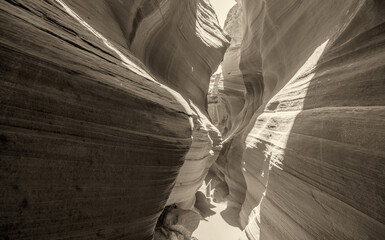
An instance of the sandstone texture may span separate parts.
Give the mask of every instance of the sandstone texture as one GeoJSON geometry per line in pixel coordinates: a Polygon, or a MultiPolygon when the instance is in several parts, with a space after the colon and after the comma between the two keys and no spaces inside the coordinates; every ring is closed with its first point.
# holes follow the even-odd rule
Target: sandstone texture
{"type": "Polygon", "coordinates": [[[234,211],[239,211],[244,200],[246,192],[246,183],[242,174],[241,167],[243,148],[241,140],[242,134],[228,138],[229,134],[236,125],[237,117],[244,106],[246,89],[243,80],[243,75],[239,68],[242,36],[242,8],[237,3],[229,12],[223,29],[228,33],[231,38],[231,46],[226,50],[223,61],[218,72],[212,76],[208,99],[210,116],[214,124],[221,132],[225,141],[222,152],[220,153],[216,162],[211,169],[215,171],[219,176],[223,176],[223,180],[228,184],[229,194],[227,198],[227,207],[238,209],[234,211]]]}
{"type": "MultiPolygon", "coordinates": [[[[208,0],[81,0],[3,0],[0,6],[0,239],[154,239],[168,238],[161,232],[168,230],[173,239],[189,239],[206,209],[208,219],[242,229],[240,240],[357,239],[385,239],[385,0],[311,0],[239,0],[229,13],[223,31],[219,26],[214,12],[208,0]],[[203,193],[198,191],[210,168],[217,175],[214,179],[220,182],[215,193],[215,201],[227,200],[217,210],[228,208],[213,218],[203,193]]],[[[209,229],[210,220],[203,226],[209,229]]]]}
{"type": "Polygon", "coordinates": [[[162,1],[157,5],[150,1],[145,2],[138,10],[136,19],[138,23],[135,29],[130,28],[130,24],[126,20],[125,14],[120,14],[120,9],[130,9],[132,4],[128,2],[122,3],[118,1],[110,2],[113,10],[119,16],[118,21],[127,38],[133,40],[128,43],[131,50],[144,64],[150,68],[152,73],[166,84],[179,92],[189,102],[193,123],[192,144],[177,178],[176,183],[167,201],[167,205],[176,203],[178,207],[185,209],[192,209],[195,202],[195,194],[201,185],[210,167],[216,159],[221,148],[221,134],[208,118],[207,105],[207,95],[210,77],[222,60],[224,52],[229,45],[227,36],[218,25],[215,14],[209,4],[208,0],[200,0],[198,1],[162,1]],[[133,39],[128,37],[134,35],[133,39]]]}
{"type": "Polygon", "coordinates": [[[224,25],[224,30],[231,38],[231,43],[228,49],[226,50],[223,61],[218,72],[212,76],[208,99],[209,103],[209,109],[210,115],[214,124],[221,132],[225,139],[227,134],[235,124],[235,118],[242,109],[244,104],[245,87],[243,81],[243,76],[239,68],[240,55],[242,36],[242,9],[237,3],[229,12],[224,25]]]}
{"type": "MultiPolygon", "coordinates": [[[[221,153],[228,160],[223,161],[219,158],[216,165],[224,173],[228,183],[231,200],[236,200],[241,206],[239,222],[244,231],[240,239],[385,239],[385,121],[385,78],[385,53],[384,42],[385,6],[383,1],[260,1],[244,0],[239,3],[243,11],[242,34],[239,68],[241,72],[246,90],[244,108],[237,115],[225,137],[224,148],[221,153]],[[245,182],[244,191],[232,184],[245,182]],[[232,191],[236,193],[231,198],[232,191]]],[[[221,115],[232,114],[228,109],[221,115]]],[[[223,97],[218,93],[218,100],[223,97]]]]}
{"type": "Polygon", "coordinates": [[[222,60],[224,52],[228,46],[228,37],[218,25],[215,14],[207,0],[181,2],[177,1],[144,1],[140,0],[128,1],[109,0],[95,5],[93,0],[80,1],[68,0],[69,6],[84,19],[88,19],[102,33],[106,36],[112,36],[115,41],[122,44],[148,68],[152,76],[165,85],[179,92],[187,103],[192,123],[192,143],[183,165],[166,205],[176,204],[183,209],[192,209],[195,201],[195,194],[201,185],[210,167],[217,157],[221,148],[221,134],[209,119],[207,109],[207,95],[210,77],[222,60]],[[121,28],[121,36],[109,33],[112,25],[104,16],[108,14],[106,8],[112,12],[117,30],[121,28]]]}
{"type": "Polygon", "coordinates": [[[187,1],[184,5],[176,1],[53,1],[9,1],[0,2],[1,93],[0,138],[1,201],[0,206],[0,239],[94,239],[98,238],[151,239],[158,218],[166,204],[179,203],[187,208],[193,205],[195,193],[215,157],[221,146],[220,134],[208,119],[206,99],[210,76],[221,61],[228,44],[227,37],[218,26],[213,11],[207,1],[187,1]],[[179,175],[185,171],[192,174],[179,175]]]}

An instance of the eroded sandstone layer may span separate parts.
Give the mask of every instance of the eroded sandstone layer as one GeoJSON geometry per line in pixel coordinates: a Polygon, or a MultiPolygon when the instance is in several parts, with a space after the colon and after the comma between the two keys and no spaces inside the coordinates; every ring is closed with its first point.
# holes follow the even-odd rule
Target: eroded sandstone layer
{"type": "Polygon", "coordinates": [[[243,177],[241,169],[241,164],[243,148],[241,141],[241,134],[234,136],[230,139],[227,139],[233,127],[236,126],[237,117],[244,106],[246,89],[243,80],[243,76],[239,68],[242,34],[242,8],[237,4],[229,10],[224,26],[224,30],[228,33],[231,38],[231,45],[226,51],[218,73],[212,76],[208,99],[209,101],[209,112],[213,122],[221,132],[226,143],[224,144],[223,149],[212,169],[227,182],[229,189],[229,195],[227,199],[228,207],[235,208],[239,210],[244,200],[246,189],[246,184],[243,177]]]}
{"type": "Polygon", "coordinates": [[[194,206],[195,194],[211,165],[218,156],[215,168],[228,187],[228,206],[239,213],[236,219],[244,230],[240,239],[383,239],[385,235],[385,83],[385,2],[378,0],[324,1],[276,0],[242,0],[230,12],[224,28],[233,39],[222,64],[222,73],[214,77],[209,99],[212,124],[207,109],[207,94],[209,78],[220,62],[229,40],[219,27],[214,14],[207,0],[137,0],[125,1],[63,0],[25,1],[8,0],[0,2],[0,69],[2,78],[0,84],[0,237],[7,239],[86,239],[105,238],[152,239],[157,219],[166,205],[175,204],[186,210],[194,206]]]}
{"type": "MultiPolygon", "coordinates": [[[[185,162],[181,168],[174,187],[167,202],[167,205],[176,203],[179,208],[192,209],[195,202],[195,194],[201,185],[210,167],[216,159],[221,148],[221,134],[209,119],[207,109],[207,95],[210,77],[217,68],[228,45],[228,37],[224,34],[217,21],[215,14],[210,5],[208,0],[200,0],[196,1],[161,1],[158,6],[148,7],[150,0],[145,9],[153,8],[157,10],[145,14],[143,10],[137,10],[142,12],[138,22],[138,26],[130,32],[126,31],[125,33],[131,35],[135,32],[129,47],[134,54],[140,58],[158,79],[162,79],[165,83],[182,94],[189,103],[192,110],[192,117],[194,126],[193,130],[191,147],[185,158],[185,162]]],[[[131,7],[129,3],[121,5],[116,2],[112,2],[113,10],[119,13],[119,9],[131,7]]],[[[126,19],[120,19],[121,29],[127,29],[126,19]]]]}
{"type": "Polygon", "coordinates": [[[237,4],[230,9],[224,25],[224,30],[231,38],[231,43],[228,49],[226,50],[223,61],[220,66],[219,72],[212,76],[211,81],[211,86],[209,92],[209,111],[213,122],[219,129],[225,139],[227,134],[235,124],[235,118],[242,109],[244,104],[245,87],[243,81],[243,77],[239,68],[240,54],[242,38],[242,8],[237,4]]]}
{"type": "Polygon", "coordinates": [[[213,160],[214,150],[219,151],[221,145],[219,133],[207,118],[206,95],[210,76],[221,60],[228,43],[217,23],[213,12],[207,1],[186,1],[184,5],[176,1],[132,1],[124,3],[120,1],[9,1],[0,2],[1,56],[1,149],[1,175],[0,238],[19,239],[31,238],[42,239],[111,238],[151,239],[157,219],[166,204],[179,203],[189,209],[194,201],[195,192],[213,160]]]}
{"type": "Polygon", "coordinates": [[[112,36],[118,42],[125,46],[146,65],[153,76],[159,81],[180,93],[187,102],[191,110],[190,115],[193,123],[192,144],[181,169],[175,185],[166,205],[176,203],[180,208],[191,209],[195,201],[195,194],[202,183],[209,168],[216,159],[221,148],[221,134],[208,118],[207,105],[207,95],[210,77],[222,60],[224,52],[228,46],[228,38],[218,25],[215,14],[207,0],[191,1],[144,1],[140,0],[132,1],[122,1],[110,0],[96,4],[92,0],[80,1],[67,0],[68,4],[81,16],[85,19],[90,19],[93,25],[107,36],[112,36]],[[105,17],[107,13],[106,8],[112,12],[117,28],[122,30],[122,37],[109,33],[112,25],[105,17]]]}
{"type": "MultiPolygon", "coordinates": [[[[385,38],[384,34],[385,6],[383,1],[267,1],[242,0],[240,4],[243,12],[243,36],[240,55],[240,68],[247,93],[243,110],[237,115],[226,140],[222,154],[229,159],[222,169],[232,168],[233,173],[224,171],[229,182],[245,182],[245,192],[238,191],[239,196],[231,199],[243,199],[239,219],[241,226],[245,228],[242,239],[383,239],[385,235],[385,121],[385,78],[385,38]],[[239,165],[234,167],[230,154],[239,158],[239,165]]],[[[233,184],[228,184],[231,194],[233,184]]]]}

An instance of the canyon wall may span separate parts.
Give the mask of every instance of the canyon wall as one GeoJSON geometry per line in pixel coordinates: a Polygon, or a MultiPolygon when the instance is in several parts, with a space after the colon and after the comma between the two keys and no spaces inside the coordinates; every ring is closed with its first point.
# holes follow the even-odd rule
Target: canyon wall
{"type": "Polygon", "coordinates": [[[234,211],[239,211],[244,200],[246,191],[246,183],[242,174],[241,167],[241,163],[243,148],[241,141],[241,134],[228,138],[229,134],[236,123],[236,118],[244,106],[246,89],[243,80],[243,76],[239,68],[242,34],[242,8],[237,4],[231,8],[228,14],[224,25],[224,29],[232,39],[230,47],[226,51],[223,61],[217,73],[212,76],[208,99],[209,101],[209,112],[214,125],[220,130],[226,143],[223,145],[223,149],[214,165],[211,169],[226,182],[229,188],[229,195],[227,198],[227,207],[238,209],[234,211]]]}
{"type": "Polygon", "coordinates": [[[165,205],[176,204],[183,209],[191,209],[195,200],[195,194],[212,163],[218,158],[215,167],[229,186],[228,207],[238,209],[237,221],[244,230],[240,239],[383,239],[385,235],[385,94],[385,6],[383,1],[367,0],[333,1],[268,0],[264,1],[242,0],[230,12],[224,28],[233,39],[221,65],[223,71],[212,77],[212,88],[207,101],[208,80],[221,61],[229,40],[219,27],[214,13],[207,0],[188,1],[168,0],[157,1],[143,0],[118,1],[65,0],[25,1],[8,0],[0,2],[0,70],[2,78],[0,85],[0,237],[7,239],[85,239],[106,238],[151,239],[158,218],[165,205]],[[208,115],[207,102],[209,106],[212,122],[208,115]]]}
{"type": "Polygon", "coordinates": [[[214,13],[207,1],[187,1],[183,5],[176,1],[130,1],[123,3],[119,1],[10,1],[0,1],[1,56],[0,69],[1,73],[0,162],[1,179],[0,236],[6,239],[44,239],[61,238],[65,239],[106,238],[151,239],[157,219],[166,204],[178,203],[189,209],[193,203],[196,188],[203,180],[205,173],[221,147],[220,134],[207,118],[206,97],[210,76],[222,59],[223,54],[228,45],[226,36],[218,26],[214,13]],[[180,174],[192,170],[193,174],[180,174]]]}
{"type": "Polygon", "coordinates": [[[224,169],[232,168],[232,173],[224,171],[228,182],[245,182],[245,191],[239,191],[230,200],[243,200],[237,203],[242,205],[238,220],[244,231],[240,239],[383,239],[385,235],[385,130],[385,94],[385,53],[384,42],[385,6],[383,1],[273,1],[260,1],[244,0],[239,2],[243,12],[243,32],[239,67],[242,73],[246,91],[244,108],[235,118],[226,137],[222,154],[227,161],[217,162],[224,169]],[[241,159],[231,159],[228,152],[241,159]]]}
{"type": "MultiPolygon", "coordinates": [[[[195,202],[195,194],[201,185],[210,167],[216,159],[222,146],[220,133],[209,119],[207,109],[207,95],[210,77],[217,68],[228,45],[228,36],[224,34],[217,21],[216,16],[208,0],[192,1],[161,1],[158,7],[159,10],[143,16],[135,31],[135,36],[130,44],[131,51],[145,63],[158,78],[163,80],[166,84],[179,92],[189,103],[192,110],[192,117],[194,125],[192,137],[193,141],[189,151],[185,158],[185,162],[180,171],[173,190],[168,200],[167,205],[174,203],[179,207],[186,209],[191,209],[195,202]]],[[[124,18],[120,22],[123,29],[127,29],[124,18]]],[[[117,11],[123,7],[114,4],[113,10],[117,11]]],[[[124,3],[128,7],[130,3],[124,3]]]]}
{"type": "Polygon", "coordinates": [[[106,36],[112,36],[117,41],[129,49],[132,54],[145,64],[151,73],[158,81],[180,93],[187,102],[191,110],[190,116],[193,123],[192,144],[181,169],[175,185],[166,205],[176,203],[180,208],[191,209],[195,202],[195,193],[202,183],[210,167],[217,157],[221,148],[221,134],[208,118],[207,105],[207,95],[210,77],[222,60],[224,52],[228,46],[228,36],[224,34],[217,21],[215,14],[207,0],[191,1],[148,1],[138,0],[126,1],[108,0],[99,7],[91,0],[81,1],[67,0],[68,4],[84,19],[88,19],[98,30],[106,36]],[[122,40],[117,38],[114,34],[110,34],[111,23],[99,14],[109,6],[114,18],[115,23],[121,30],[122,40]]]}
{"type": "Polygon", "coordinates": [[[242,8],[237,4],[230,9],[224,25],[224,30],[231,38],[231,44],[225,53],[224,58],[217,73],[214,74],[211,79],[211,85],[209,91],[209,109],[210,115],[215,126],[217,126],[225,139],[227,134],[235,124],[235,118],[242,109],[244,104],[245,87],[244,86],[242,74],[239,69],[240,54],[240,50],[242,38],[242,8]]]}

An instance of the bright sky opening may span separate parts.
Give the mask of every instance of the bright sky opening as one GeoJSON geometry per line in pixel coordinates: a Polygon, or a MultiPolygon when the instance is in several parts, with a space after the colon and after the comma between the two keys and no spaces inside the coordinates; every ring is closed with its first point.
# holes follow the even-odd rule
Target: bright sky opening
{"type": "Polygon", "coordinates": [[[229,11],[236,3],[234,0],[210,0],[210,2],[216,13],[218,18],[219,24],[223,27],[228,13],[229,11]]]}

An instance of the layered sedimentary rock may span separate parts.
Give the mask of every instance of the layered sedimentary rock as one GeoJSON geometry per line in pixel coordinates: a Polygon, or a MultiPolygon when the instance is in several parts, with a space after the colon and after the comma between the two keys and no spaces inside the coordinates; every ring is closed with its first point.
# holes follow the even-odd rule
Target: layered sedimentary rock
{"type": "Polygon", "coordinates": [[[246,186],[242,172],[241,164],[243,148],[241,141],[242,134],[235,135],[230,139],[226,139],[231,131],[232,127],[236,125],[236,118],[242,109],[244,105],[245,86],[243,82],[243,76],[239,69],[240,54],[242,35],[242,27],[241,23],[242,17],[242,8],[237,4],[230,9],[223,29],[228,33],[231,38],[231,45],[226,51],[224,59],[218,72],[212,76],[208,99],[209,101],[209,110],[211,118],[213,122],[221,132],[226,143],[223,145],[223,149],[212,168],[216,173],[220,175],[227,184],[229,189],[229,194],[227,198],[227,207],[240,209],[245,198],[246,186]]]}
{"type": "MultiPolygon", "coordinates": [[[[185,162],[180,171],[173,190],[168,200],[167,205],[175,203],[180,207],[186,209],[191,209],[195,201],[195,194],[201,185],[210,167],[216,159],[221,148],[221,134],[208,118],[207,107],[207,95],[210,77],[222,60],[224,52],[228,46],[227,36],[223,32],[217,22],[215,14],[210,5],[208,0],[200,0],[196,1],[162,1],[155,7],[158,11],[147,11],[141,10],[141,16],[137,21],[137,28],[124,32],[131,36],[135,33],[129,44],[133,53],[140,58],[158,79],[162,79],[166,84],[180,92],[188,101],[192,110],[192,115],[194,127],[192,137],[193,141],[189,151],[185,158],[185,162]]],[[[119,20],[122,29],[128,28],[125,18],[119,20]]],[[[116,13],[122,6],[114,2],[113,9],[116,13]]],[[[152,9],[148,5],[153,1],[148,2],[145,9],[152,9]]]]}
{"type": "Polygon", "coordinates": [[[227,37],[218,25],[215,14],[207,0],[191,1],[144,1],[138,0],[125,2],[110,0],[96,5],[91,1],[68,1],[69,5],[81,16],[85,19],[90,19],[95,26],[107,35],[110,35],[109,30],[111,24],[102,17],[97,17],[103,10],[103,17],[106,13],[105,6],[110,6],[110,10],[116,20],[116,25],[122,30],[123,40],[118,39],[115,35],[111,34],[116,41],[129,48],[131,52],[143,62],[157,80],[174,89],[184,97],[192,110],[190,114],[193,122],[192,146],[185,158],[185,162],[180,172],[174,188],[166,205],[177,203],[180,208],[189,209],[193,207],[195,199],[195,193],[200,186],[209,168],[216,159],[221,148],[221,135],[208,118],[207,107],[207,95],[210,76],[222,60],[224,52],[228,46],[227,37]]]}
{"type": "Polygon", "coordinates": [[[219,63],[228,44],[225,35],[218,26],[213,12],[206,0],[190,1],[165,0],[99,1],[19,1],[9,0],[0,2],[0,68],[2,79],[0,83],[0,178],[0,236],[5,239],[108,238],[151,239],[158,218],[165,206],[175,203],[182,208],[189,209],[194,205],[196,191],[221,147],[221,130],[225,138],[216,166],[228,188],[228,206],[239,209],[239,223],[244,229],[241,239],[382,239],[385,235],[385,151],[385,106],[384,85],[385,63],[385,7],[383,1],[365,0],[339,1],[262,1],[244,0],[231,10],[225,28],[233,39],[222,64],[222,73],[214,78],[211,103],[215,127],[208,118],[206,95],[210,76],[219,63]]]}
{"type": "MultiPolygon", "coordinates": [[[[220,147],[218,131],[208,123],[205,106],[209,77],[218,65],[227,46],[226,37],[212,20],[213,13],[206,1],[186,1],[186,5],[178,5],[176,1],[147,1],[131,1],[122,5],[119,1],[4,1],[0,3],[1,55],[1,141],[0,156],[1,172],[0,237],[13,239],[36,238],[42,239],[63,238],[112,238],[151,239],[157,219],[166,204],[179,188],[174,186],[177,178],[188,185],[188,201],[194,198],[196,185],[213,159],[209,158],[213,145],[220,147]],[[184,164],[185,156],[198,163],[193,175],[188,175],[189,182],[182,176],[178,177],[179,171],[192,164],[184,164]],[[183,14],[185,22],[181,25],[178,21],[183,14]],[[154,34],[150,35],[147,26],[151,26],[154,34]],[[184,58],[195,53],[195,58],[184,58]],[[150,22],[159,20],[160,15],[163,22],[150,22]],[[202,146],[206,150],[197,152],[202,146]],[[183,10],[190,10],[188,16],[183,10]],[[182,84],[189,85],[182,90],[182,84]]],[[[187,201],[174,196],[172,203],[187,201]]]]}
{"type": "MultiPolygon", "coordinates": [[[[241,163],[246,189],[239,220],[245,230],[241,239],[382,239],[385,235],[385,158],[384,145],[385,87],[384,83],[385,63],[384,34],[385,6],[383,1],[261,1],[243,0],[242,4],[243,14],[243,34],[240,67],[247,92],[244,108],[231,128],[229,144],[243,145],[242,150],[237,155],[242,157],[241,163]],[[235,143],[236,138],[242,143],[235,143]]],[[[235,176],[227,175],[233,182],[235,176]]],[[[237,182],[243,180],[236,175],[237,182]]]]}
{"type": "Polygon", "coordinates": [[[239,69],[240,49],[242,38],[242,8],[237,4],[230,9],[224,25],[224,30],[231,38],[231,42],[230,47],[226,50],[223,61],[220,66],[219,72],[212,76],[211,81],[211,86],[209,90],[209,111],[213,122],[219,129],[225,138],[227,134],[235,124],[235,118],[242,109],[244,104],[245,86],[244,86],[242,74],[239,69]]]}

